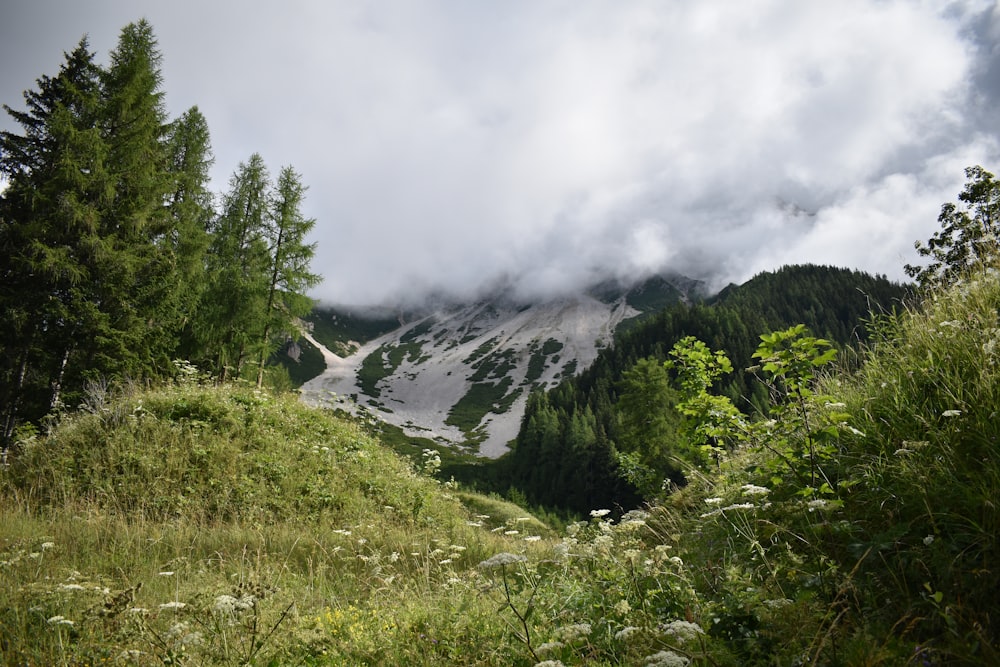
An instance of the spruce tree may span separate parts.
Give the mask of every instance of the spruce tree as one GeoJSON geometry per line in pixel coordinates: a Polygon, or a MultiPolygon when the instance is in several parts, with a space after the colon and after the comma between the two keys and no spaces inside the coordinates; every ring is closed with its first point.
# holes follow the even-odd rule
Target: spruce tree
{"type": "Polygon", "coordinates": [[[107,323],[89,292],[106,245],[100,235],[100,218],[114,191],[105,166],[107,148],[98,126],[101,100],[98,70],[85,37],[66,58],[57,76],[37,79],[38,89],[25,92],[26,112],[3,107],[23,129],[23,134],[0,132],[0,170],[9,182],[0,202],[0,265],[2,270],[0,337],[4,443],[8,443],[18,420],[35,420],[64,401],[63,388],[68,383],[78,385],[85,368],[82,358],[86,340],[107,323]]]}

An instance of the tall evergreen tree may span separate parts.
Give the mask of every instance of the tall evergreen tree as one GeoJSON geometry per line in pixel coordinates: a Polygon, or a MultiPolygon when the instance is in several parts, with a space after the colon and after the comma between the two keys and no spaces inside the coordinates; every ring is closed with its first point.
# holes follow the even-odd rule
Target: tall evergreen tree
{"type": "Polygon", "coordinates": [[[212,237],[207,261],[208,285],[202,297],[198,324],[203,347],[210,356],[214,374],[223,383],[233,374],[238,378],[248,359],[256,358],[267,313],[266,309],[271,273],[269,246],[266,234],[270,211],[268,171],[262,157],[255,152],[246,163],[241,163],[231,178],[228,192],[224,195],[221,214],[212,227],[212,237]]]}
{"type": "Polygon", "coordinates": [[[100,218],[112,195],[112,185],[105,167],[107,148],[97,124],[101,101],[98,69],[85,37],[66,58],[57,76],[38,78],[38,90],[25,91],[26,112],[4,107],[25,133],[0,133],[0,170],[9,182],[0,202],[0,263],[2,274],[0,301],[5,316],[0,321],[2,400],[4,406],[3,439],[7,443],[18,420],[34,420],[61,403],[67,379],[78,380],[84,369],[79,360],[79,342],[102,326],[104,317],[89,294],[105,246],[100,234],[100,218]]]}
{"type": "Polygon", "coordinates": [[[262,386],[265,358],[276,350],[276,336],[288,336],[295,332],[297,319],[305,315],[312,309],[313,303],[305,294],[305,290],[317,284],[321,277],[310,271],[310,264],[315,248],[315,243],[306,243],[306,237],[315,225],[315,220],[304,218],[301,208],[306,188],[302,185],[300,176],[289,166],[280,171],[267,232],[270,243],[271,272],[265,309],[266,317],[262,334],[258,363],[257,386],[262,386]]]}
{"type": "Polygon", "coordinates": [[[175,270],[175,257],[170,244],[175,221],[165,205],[174,186],[169,168],[167,142],[167,116],[162,89],[161,56],[151,25],[144,20],[124,26],[103,77],[102,127],[108,147],[107,166],[114,179],[114,199],[102,218],[102,235],[108,246],[100,280],[95,283],[98,302],[110,318],[111,330],[96,341],[97,367],[105,367],[116,373],[139,374],[166,370],[173,352],[178,322],[173,306],[179,287],[175,270]]]}
{"type": "Polygon", "coordinates": [[[174,317],[181,328],[179,333],[178,354],[185,358],[196,356],[199,352],[194,334],[196,312],[206,280],[205,267],[205,256],[209,243],[209,232],[214,214],[213,197],[209,189],[210,169],[213,163],[208,125],[197,107],[193,107],[170,125],[167,138],[169,169],[173,178],[173,190],[169,198],[168,209],[171,217],[170,234],[164,238],[164,244],[174,256],[177,287],[175,291],[174,317]]]}

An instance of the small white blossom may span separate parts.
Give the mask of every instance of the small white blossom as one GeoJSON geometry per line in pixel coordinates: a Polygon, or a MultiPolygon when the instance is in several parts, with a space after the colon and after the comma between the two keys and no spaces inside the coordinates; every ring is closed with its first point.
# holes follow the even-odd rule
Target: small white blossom
{"type": "Polygon", "coordinates": [[[525,536],[524,541],[531,542],[536,542],[541,540],[541,537],[537,535],[533,535],[529,536],[525,536]]]}
{"type": "Polygon", "coordinates": [[[633,626],[627,626],[616,632],[614,636],[616,640],[622,641],[626,641],[635,634],[640,631],[640,628],[633,626]]]}
{"type": "Polygon", "coordinates": [[[661,627],[664,633],[677,639],[682,642],[688,641],[703,633],[701,627],[696,624],[683,620],[677,619],[670,622],[661,627]]]}
{"type": "Polygon", "coordinates": [[[713,498],[708,498],[704,500],[705,503],[711,505],[717,505],[723,503],[723,498],[719,497],[711,497],[713,498]]]}
{"type": "Polygon", "coordinates": [[[527,561],[526,557],[522,555],[513,554],[506,552],[501,552],[478,564],[479,569],[489,570],[504,566],[527,561]]]}
{"type": "Polygon", "coordinates": [[[753,509],[754,505],[751,503],[738,503],[732,504],[722,509],[723,511],[739,509],[753,509]]]}
{"type": "Polygon", "coordinates": [[[678,654],[671,651],[660,651],[643,659],[645,667],[686,667],[689,663],[688,659],[678,654]]]}
{"type": "Polygon", "coordinates": [[[55,543],[50,541],[46,542],[43,542],[40,546],[40,547],[43,551],[51,549],[55,547],[55,543]]]}
{"type": "Polygon", "coordinates": [[[769,488],[768,488],[751,484],[744,484],[741,488],[744,495],[752,496],[755,495],[765,495],[771,492],[769,488]]]}
{"type": "Polygon", "coordinates": [[[65,591],[82,591],[86,589],[82,585],[74,583],[69,584],[60,584],[58,589],[65,591]]]}
{"type": "Polygon", "coordinates": [[[177,601],[172,601],[165,603],[159,605],[159,608],[165,610],[179,610],[184,608],[188,605],[185,603],[177,601]]]}
{"type": "Polygon", "coordinates": [[[813,499],[808,502],[807,506],[810,512],[814,512],[818,509],[820,510],[827,509],[828,505],[827,500],[823,499],[813,499]]]}
{"type": "Polygon", "coordinates": [[[552,652],[562,649],[565,645],[563,642],[555,641],[547,642],[540,645],[536,648],[536,653],[540,654],[552,652]]]}
{"type": "Polygon", "coordinates": [[[956,417],[961,415],[961,410],[951,409],[943,412],[942,415],[944,417],[956,417]]]}
{"type": "Polygon", "coordinates": [[[927,536],[923,538],[923,544],[927,546],[930,546],[935,540],[935,539],[934,535],[927,535],[927,536]]]}
{"type": "Polygon", "coordinates": [[[572,642],[576,640],[590,635],[592,630],[591,624],[587,623],[572,624],[558,628],[555,633],[563,642],[572,642]]]}
{"type": "Polygon", "coordinates": [[[591,510],[590,515],[592,517],[599,518],[608,515],[611,511],[607,509],[597,509],[595,510],[591,510]]]}
{"type": "Polygon", "coordinates": [[[65,618],[64,616],[58,615],[59,616],[54,616],[47,619],[47,623],[51,625],[65,625],[70,626],[75,625],[73,621],[65,618]]]}

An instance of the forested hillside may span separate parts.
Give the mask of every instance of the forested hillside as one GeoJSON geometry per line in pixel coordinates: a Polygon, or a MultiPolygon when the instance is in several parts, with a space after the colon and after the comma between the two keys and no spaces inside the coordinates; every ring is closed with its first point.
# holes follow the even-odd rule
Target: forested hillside
{"type": "Polygon", "coordinates": [[[246,377],[262,385],[267,358],[290,336],[296,336],[295,319],[312,309],[304,291],[319,279],[308,267],[314,248],[305,238],[315,223],[301,214],[305,187],[294,168],[283,167],[275,179],[257,153],[235,169],[227,191],[217,200],[209,190],[209,169],[213,161],[207,121],[195,106],[173,120],[166,113],[160,54],[151,24],[141,21],[124,27],[106,66],[99,65],[84,38],[66,57],[58,73],[39,77],[36,89],[24,92],[25,110],[3,105],[22,131],[0,133],[0,174],[7,183],[0,199],[0,401],[2,408],[2,443],[5,451],[19,425],[33,426],[45,415],[81,404],[87,385],[125,379],[138,382],[175,376],[181,368],[217,378],[246,377]]]}
{"type": "Polygon", "coordinates": [[[680,418],[673,409],[676,399],[663,363],[674,343],[686,336],[694,336],[714,350],[724,350],[738,372],[718,383],[716,389],[749,414],[768,402],[767,391],[748,369],[762,333],[803,322],[812,333],[845,346],[867,340],[869,313],[894,310],[906,294],[906,288],[887,279],[850,270],[811,265],[790,267],[760,274],[741,286],[729,286],[709,302],[675,306],[617,337],[613,346],[603,351],[590,368],[547,393],[534,393],[530,399],[514,449],[502,463],[497,478],[522,492],[532,502],[582,513],[595,506],[632,506],[642,497],[635,478],[629,481],[627,466],[683,482],[678,466],[669,460],[684,447],[677,427],[680,418]]]}

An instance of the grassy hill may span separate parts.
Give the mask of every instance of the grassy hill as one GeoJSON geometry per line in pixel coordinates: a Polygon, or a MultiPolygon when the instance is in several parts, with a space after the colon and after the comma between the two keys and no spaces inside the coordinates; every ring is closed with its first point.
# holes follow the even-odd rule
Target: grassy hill
{"type": "Polygon", "coordinates": [[[358,426],[302,405],[293,397],[189,383],[112,395],[93,390],[85,410],[65,418],[47,435],[24,434],[10,466],[0,474],[0,660],[3,664],[604,665],[997,665],[1000,508],[1000,320],[1000,284],[993,273],[928,300],[921,309],[881,321],[859,368],[823,372],[806,395],[778,391],[768,419],[731,426],[733,449],[709,469],[689,470],[689,485],[638,511],[601,507],[557,533],[508,501],[474,494],[433,478],[438,459],[429,453],[420,472],[358,426]]]}

